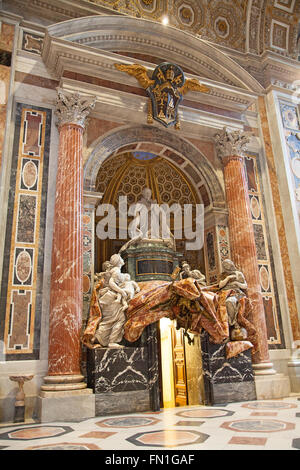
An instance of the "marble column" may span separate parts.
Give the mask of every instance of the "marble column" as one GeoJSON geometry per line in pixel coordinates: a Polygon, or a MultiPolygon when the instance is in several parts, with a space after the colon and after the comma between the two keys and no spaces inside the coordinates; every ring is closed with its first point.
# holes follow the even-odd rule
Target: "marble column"
{"type": "Polygon", "coordinates": [[[83,134],[85,119],[94,105],[94,98],[88,97],[58,89],[56,113],[58,119],[59,139],[59,152],[56,185],[55,213],[53,238],[49,330],[49,342],[48,373],[40,390],[51,392],[79,390],[87,387],[80,369],[80,361],[81,357],[80,338],[82,319],[83,295],[83,238],[82,215],[83,185],[83,163],[82,158],[83,134]]]}
{"type": "Polygon", "coordinates": [[[216,135],[216,144],[218,153],[223,162],[224,168],[224,176],[228,214],[229,233],[230,243],[231,257],[234,263],[241,269],[245,276],[248,286],[248,293],[252,306],[252,322],[256,328],[258,339],[258,350],[252,357],[254,368],[256,374],[276,374],[269,357],[265,316],[260,284],[255,241],[248,194],[246,177],[244,168],[243,157],[246,145],[250,139],[246,134],[239,131],[228,132],[225,128],[221,133],[216,135]]]}

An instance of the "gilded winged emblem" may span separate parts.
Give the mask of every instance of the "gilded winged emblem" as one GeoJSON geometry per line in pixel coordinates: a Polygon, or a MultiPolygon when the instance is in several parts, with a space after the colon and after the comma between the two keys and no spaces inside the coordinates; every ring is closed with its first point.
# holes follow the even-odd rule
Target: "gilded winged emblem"
{"type": "Polygon", "coordinates": [[[149,96],[148,107],[148,114],[147,123],[153,123],[153,118],[167,127],[175,124],[175,128],[179,129],[180,125],[178,117],[178,106],[181,101],[183,96],[189,91],[198,91],[204,93],[208,93],[210,89],[195,79],[186,79],[182,70],[179,66],[171,63],[164,62],[156,67],[150,79],[147,68],[139,64],[134,64],[130,65],[124,64],[114,64],[117,69],[135,77],[139,83],[147,92],[149,96]]]}

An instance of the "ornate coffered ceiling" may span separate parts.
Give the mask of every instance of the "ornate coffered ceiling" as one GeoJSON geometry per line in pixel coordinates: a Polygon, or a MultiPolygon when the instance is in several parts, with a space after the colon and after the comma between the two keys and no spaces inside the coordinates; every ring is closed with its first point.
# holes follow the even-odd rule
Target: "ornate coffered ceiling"
{"type": "Polygon", "coordinates": [[[226,48],[242,52],[248,52],[259,55],[268,50],[284,56],[296,59],[299,55],[297,40],[299,30],[300,10],[300,0],[294,0],[73,0],[3,0],[2,4],[4,8],[15,12],[24,15],[25,19],[36,21],[37,16],[46,25],[69,19],[98,14],[103,15],[123,15],[160,22],[167,15],[170,26],[185,31],[226,48]]]}

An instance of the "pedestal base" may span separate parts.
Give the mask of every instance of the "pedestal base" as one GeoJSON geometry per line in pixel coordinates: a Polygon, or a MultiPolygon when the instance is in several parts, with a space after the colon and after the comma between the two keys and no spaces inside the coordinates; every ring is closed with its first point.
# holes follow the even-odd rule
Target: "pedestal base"
{"type": "Polygon", "coordinates": [[[288,362],[288,371],[290,382],[291,388],[291,392],[295,393],[299,393],[300,391],[300,359],[296,360],[295,360],[288,362]]]}
{"type": "Polygon", "coordinates": [[[41,423],[46,422],[79,421],[90,418],[95,417],[95,397],[91,389],[86,388],[82,390],[66,391],[58,391],[54,392],[48,391],[41,391],[38,398],[37,409],[37,416],[41,423]]]}
{"type": "Polygon", "coordinates": [[[156,397],[158,376],[152,377],[150,364],[149,349],[147,345],[139,347],[126,347],[119,349],[101,348],[87,351],[87,378],[88,386],[93,389],[95,394],[96,408],[96,416],[133,412],[150,411],[157,411],[156,397]]]}
{"type": "Polygon", "coordinates": [[[255,384],[257,399],[259,400],[281,398],[288,397],[290,393],[290,382],[288,377],[283,374],[279,374],[265,375],[255,375],[255,384]]]}
{"type": "Polygon", "coordinates": [[[134,413],[144,412],[151,411],[151,407],[149,390],[137,390],[139,391],[123,392],[117,392],[115,393],[111,392],[95,394],[95,416],[104,416],[121,414],[134,413]]]}
{"type": "Polygon", "coordinates": [[[202,332],[201,337],[202,359],[203,367],[205,394],[205,405],[214,405],[244,401],[256,400],[256,396],[250,349],[233,358],[226,359],[226,344],[215,344],[210,342],[207,332],[202,332]]]}

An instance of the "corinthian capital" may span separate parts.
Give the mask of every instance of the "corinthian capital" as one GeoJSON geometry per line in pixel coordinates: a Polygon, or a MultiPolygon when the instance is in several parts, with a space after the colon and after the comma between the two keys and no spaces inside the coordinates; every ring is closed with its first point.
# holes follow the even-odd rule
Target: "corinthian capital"
{"type": "Polygon", "coordinates": [[[58,121],[58,126],[65,124],[69,124],[73,123],[84,127],[86,118],[95,105],[96,97],[92,96],[87,96],[81,95],[77,92],[72,93],[58,88],[57,91],[58,94],[56,104],[56,109],[55,113],[57,117],[58,121]]]}
{"type": "Polygon", "coordinates": [[[222,131],[214,136],[215,137],[216,147],[218,155],[221,159],[231,156],[244,156],[246,148],[247,143],[249,143],[251,134],[249,133],[237,130],[235,131],[229,131],[224,127],[222,131]]]}

